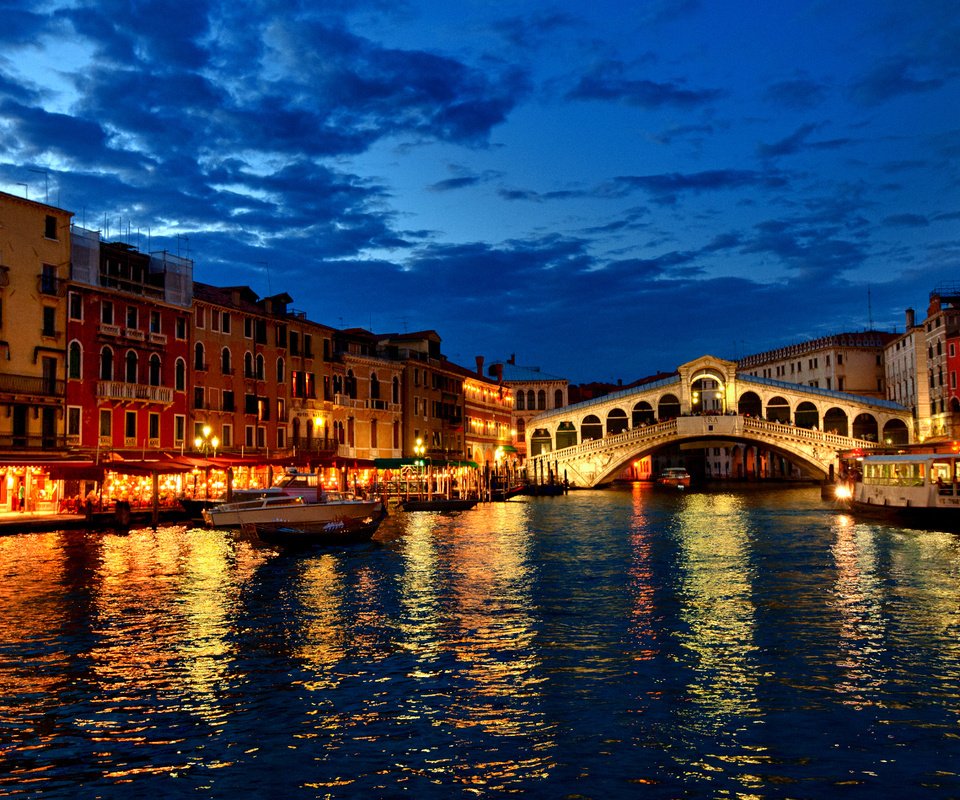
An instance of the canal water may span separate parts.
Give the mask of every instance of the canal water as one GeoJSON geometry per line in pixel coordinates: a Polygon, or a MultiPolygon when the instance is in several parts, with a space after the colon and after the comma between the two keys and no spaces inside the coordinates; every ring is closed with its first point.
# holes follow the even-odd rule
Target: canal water
{"type": "Polygon", "coordinates": [[[0,797],[125,798],[426,798],[527,796],[557,798],[960,797],[960,539],[953,535],[862,524],[830,507],[814,489],[682,494],[627,487],[552,498],[522,498],[456,515],[396,514],[383,523],[381,545],[295,555],[260,548],[228,532],[172,528],[119,535],[70,532],[3,537],[0,549],[0,797]]]}

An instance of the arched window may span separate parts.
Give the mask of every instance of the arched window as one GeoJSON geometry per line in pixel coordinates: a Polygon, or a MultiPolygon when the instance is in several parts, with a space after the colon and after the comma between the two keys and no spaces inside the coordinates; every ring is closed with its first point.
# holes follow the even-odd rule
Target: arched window
{"type": "Polygon", "coordinates": [[[276,366],[276,377],[278,385],[283,385],[285,378],[285,360],[281,357],[277,359],[276,366]]]}
{"type": "Polygon", "coordinates": [[[185,361],[181,358],[177,358],[175,366],[175,389],[178,391],[185,391],[186,377],[186,368],[185,361]]]}
{"type": "Polygon", "coordinates": [[[554,408],[561,408],[564,406],[564,402],[563,391],[560,389],[555,390],[554,403],[554,408]]]}
{"type": "Polygon", "coordinates": [[[132,351],[128,351],[125,358],[125,381],[128,383],[138,383],[138,358],[136,352],[132,351]]]}
{"type": "Polygon", "coordinates": [[[530,410],[536,410],[535,399],[535,394],[532,389],[527,391],[527,408],[530,410]]]}
{"type": "Polygon", "coordinates": [[[78,341],[72,341],[69,346],[68,359],[68,378],[75,379],[80,379],[82,376],[82,349],[78,341]]]}
{"type": "Polygon", "coordinates": [[[537,398],[538,405],[537,406],[538,410],[546,410],[546,391],[541,389],[538,393],[537,398]]]}
{"type": "Polygon", "coordinates": [[[253,356],[248,350],[244,355],[244,378],[254,378],[253,360],[253,356]]]}
{"type": "Polygon", "coordinates": [[[99,374],[100,380],[109,381],[113,380],[114,372],[113,352],[110,347],[106,346],[102,348],[100,355],[100,365],[99,374]]]}
{"type": "Polygon", "coordinates": [[[371,373],[370,380],[370,399],[379,399],[380,395],[379,381],[376,373],[371,373]]]}
{"type": "Polygon", "coordinates": [[[348,370],[346,378],[346,393],[351,399],[356,399],[357,395],[357,383],[356,378],[352,370],[348,370]]]}
{"type": "Polygon", "coordinates": [[[206,369],[204,346],[202,343],[198,342],[195,346],[195,363],[194,368],[201,371],[206,369]]]}
{"type": "Polygon", "coordinates": [[[518,390],[516,397],[516,410],[521,411],[525,410],[525,394],[523,390],[518,390]]]}
{"type": "Polygon", "coordinates": [[[230,348],[224,347],[221,352],[221,373],[224,375],[230,375],[232,372],[232,361],[230,348]]]}
{"type": "Polygon", "coordinates": [[[149,384],[152,386],[161,386],[161,358],[155,353],[150,356],[149,365],[149,384]]]}
{"type": "Polygon", "coordinates": [[[262,354],[257,354],[256,359],[256,374],[255,376],[257,380],[264,380],[265,376],[265,363],[264,358],[262,354]]]}

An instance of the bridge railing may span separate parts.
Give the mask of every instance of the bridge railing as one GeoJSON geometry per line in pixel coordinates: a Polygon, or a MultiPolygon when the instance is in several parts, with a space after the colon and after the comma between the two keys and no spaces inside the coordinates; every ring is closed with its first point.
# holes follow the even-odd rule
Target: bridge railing
{"type": "Polygon", "coordinates": [[[857,447],[868,448],[876,447],[878,443],[837,434],[832,434],[816,429],[799,428],[795,426],[783,423],[772,422],[751,417],[744,417],[744,428],[782,436],[788,438],[807,440],[814,443],[834,446],[838,450],[852,449],[857,447]]]}
{"type": "Polygon", "coordinates": [[[599,439],[591,439],[576,445],[540,454],[533,457],[531,461],[543,460],[548,461],[567,459],[625,444],[646,440],[668,437],[676,433],[678,420],[674,419],[643,427],[631,428],[620,433],[607,435],[599,439]]]}

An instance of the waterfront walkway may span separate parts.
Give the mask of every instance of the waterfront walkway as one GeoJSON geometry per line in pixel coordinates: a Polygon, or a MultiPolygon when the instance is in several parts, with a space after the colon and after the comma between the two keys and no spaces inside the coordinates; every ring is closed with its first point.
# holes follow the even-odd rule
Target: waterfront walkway
{"type": "MultiPolygon", "coordinates": [[[[31,532],[86,529],[118,529],[114,511],[95,512],[91,519],[84,514],[29,511],[0,511],[0,536],[31,532]]],[[[181,508],[164,508],[159,511],[159,524],[189,521],[181,508]]],[[[150,516],[148,511],[145,522],[143,512],[133,512],[129,527],[150,527],[150,516]]]]}

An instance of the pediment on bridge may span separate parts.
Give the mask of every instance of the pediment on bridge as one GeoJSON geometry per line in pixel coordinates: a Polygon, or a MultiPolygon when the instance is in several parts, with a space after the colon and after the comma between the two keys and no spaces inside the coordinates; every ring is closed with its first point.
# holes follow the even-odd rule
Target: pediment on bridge
{"type": "Polygon", "coordinates": [[[714,373],[722,377],[725,383],[735,380],[736,368],[736,362],[718,358],[711,355],[704,355],[694,360],[686,363],[677,368],[681,378],[687,385],[702,372],[709,372],[714,373]]]}

